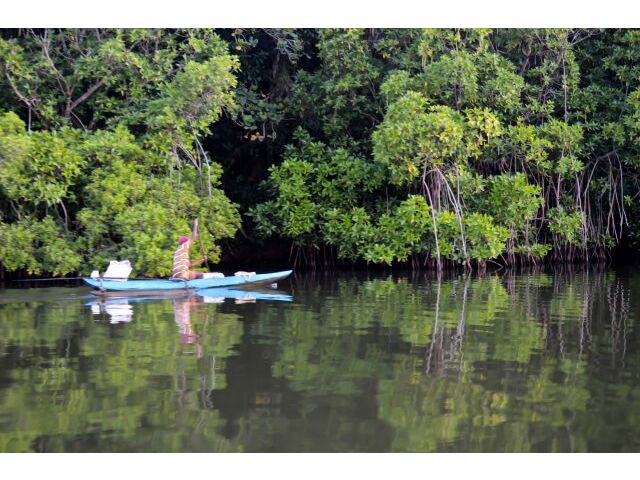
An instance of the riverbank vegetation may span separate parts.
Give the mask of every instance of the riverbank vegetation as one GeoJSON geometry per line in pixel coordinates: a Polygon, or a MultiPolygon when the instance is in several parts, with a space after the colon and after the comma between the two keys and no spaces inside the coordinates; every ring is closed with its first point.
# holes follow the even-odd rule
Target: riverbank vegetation
{"type": "Polygon", "coordinates": [[[540,29],[349,29],[297,30],[279,29],[193,30],[29,29],[0,31],[0,264],[4,271],[61,275],[103,269],[109,259],[130,258],[137,275],[168,275],[177,235],[188,232],[189,221],[198,216],[203,229],[199,248],[217,263],[224,252],[266,251],[273,243],[293,264],[313,266],[349,262],[439,267],[453,265],[483,269],[489,261],[504,264],[603,260],[619,242],[640,249],[640,209],[637,201],[640,140],[640,32],[628,30],[540,29]]]}

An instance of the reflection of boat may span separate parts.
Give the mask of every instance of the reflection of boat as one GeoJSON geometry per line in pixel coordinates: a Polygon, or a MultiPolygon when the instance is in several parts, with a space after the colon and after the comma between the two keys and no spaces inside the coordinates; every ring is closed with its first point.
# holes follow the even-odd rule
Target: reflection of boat
{"type": "Polygon", "coordinates": [[[213,289],[204,289],[195,291],[179,292],[175,295],[171,296],[167,295],[154,295],[150,294],[143,296],[129,297],[125,295],[120,297],[114,296],[107,298],[90,300],[86,305],[90,306],[94,314],[107,313],[111,316],[112,320],[123,321],[130,321],[132,312],[130,303],[141,302],[147,302],[170,299],[179,300],[185,300],[191,298],[197,298],[204,303],[222,303],[227,299],[232,299],[239,303],[253,302],[257,300],[289,302],[293,301],[293,297],[287,293],[279,291],[266,289],[262,290],[250,290],[246,289],[242,290],[219,288],[213,289]],[[129,315],[129,320],[124,320],[124,315],[129,315]]]}
{"type": "Polygon", "coordinates": [[[212,289],[204,289],[196,291],[196,295],[203,297],[204,303],[220,303],[226,299],[235,299],[237,304],[242,301],[262,300],[279,301],[289,302],[293,301],[293,297],[283,292],[263,290],[231,289],[214,288],[212,289]]]}
{"type": "Polygon", "coordinates": [[[268,285],[288,277],[293,272],[290,270],[272,273],[231,276],[219,278],[207,278],[191,280],[142,279],[126,280],[109,280],[101,278],[83,278],[84,282],[95,289],[91,293],[101,296],[130,296],[167,295],[172,296],[205,289],[212,289],[261,285],[268,285]]]}

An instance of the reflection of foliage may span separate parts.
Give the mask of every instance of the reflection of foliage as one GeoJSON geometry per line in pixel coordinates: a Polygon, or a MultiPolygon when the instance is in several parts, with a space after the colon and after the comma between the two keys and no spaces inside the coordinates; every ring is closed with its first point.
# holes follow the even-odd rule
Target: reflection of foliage
{"type": "MultiPolygon", "coordinates": [[[[591,397],[590,382],[601,382],[591,377],[588,369],[590,348],[610,337],[606,325],[592,324],[599,316],[593,309],[602,300],[603,286],[615,298],[621,287],[603,275],[583,276],[567,279],[562,276],[533,275],[520,277],[494,277],[413,283],[402,280],[341,281],[327,290],[321,316],[315,309],[291,310],[280,331],[282,350],[274,364],[273,373],[288,379],[292,388],[310,400],[327,395],[361,397],[368,391],[367,379],[376,378],[377,417],[395,426],[390,450],[401,451],[475,451],[590,450],[583,436],[589,432],[575,432],[576,440],[570,445],[566,444],[568,419],[580,418],[587,423],[592,421],[587,405],[591,397]],[[551,445],[542,434],[558,438],[551,445]],[[540,433],[531,430],[531,425],[540,425],[540,433]]],[[[628,316],[612,322],[616,329],[630,328],[628,316]]],[[[612,348],[619,351],[623,336],[619,336],[612,348]]],[[[622,297],[618,310],[623,315],[627,308],[622,297]]]]}
{"type": "Polygon", "coordinates": [[[235,315],[222,314],[198,305],[190,316],[204,354],[196,360],[194,345],[180,345],[170,302],[136,303],[133,323],[121,326],[92,322],[87,308],[75,303],[47,303],[43,301],[0,305],[0,350],[5,378],[11,384],[1,395],[0,410],[14,412],[0,430],[0,451],[30,451],[44,448],[48,451],[83,450],[116,451],[181,451],[187,443],[194,450],[207,450],[234,451],[239,450],[223,438],[218,431],[224,423],[217,411],[206,408],[206,397],[212,392],[226,387],[225,359],[234,353],[232,349],[240,340],[242,328],[235,315]],[[184,425],[182,436],[172,431],[162,432],[166,425],[184,425]],[[80,433],[88,438],[77,445],[72,438],[80,433]],[[103,432],[100,443],[94,444],[96,432],[103,432]],[[41,316],[46,304],[46,317],[41,316]],[[19,358],[29,359],[25,364],[19,358]]]}
{"type": "Polygon", "coordinates": [[[295,304],[193,305],[190,321],[199,339],[194,343],[181,343],[170,301],[135,303],[133,323],[110,326],[76,302],[47,299],[47,291],[21,294],[19,299],[0,304],[0,451],[142,451],[586,451],[637,448],[623,439],[640,426],[636,405],[640,398],[634,374],[640,366],[632,314],[637,306],[626,280],[609,274],[587,271],[577,273],[434,277],[327,278],[319,281],[309,276],[296,279],[295,304]]]}

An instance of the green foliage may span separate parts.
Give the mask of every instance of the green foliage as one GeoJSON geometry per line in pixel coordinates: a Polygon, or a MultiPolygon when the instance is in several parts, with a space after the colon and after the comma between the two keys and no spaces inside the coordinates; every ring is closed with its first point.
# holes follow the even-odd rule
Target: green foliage
{"type": "Polygon", "coordinates": [[[382,214],[378,221],[377,239],[367,250],[363,257],[367,260],[376,263],[383,261],[390,264],[391,260],[406,261],[410,255],[420,253],[431,246],[431,209],[423,197],[416,195],[411,195],[405,200],[399,203],[391,214],[382,214]],[[386,247],[387,255],[381,254],[386,247]]]}
{"type": "Polygon", "coordinates": [[[181,170],[179,183],[168,182],[160,176],[154,174],[154,167],[158,162],[155,154],[143,151],[135,143],[133,138],[121,131],[114,134],[102,133],[102,137],[84,145],[83,152],[103,167],[93,170],[84,189],[86,206],[78,212],[78,220],[82,228],[81,242],[91,268],[101,268],[111,257],[130,258],[136,273],[159,276],[169,276],[172,266],[172,255],[177,245],[176,240],[179,235],[189,233],[192,220],[199,217],[202,227],[198,246],[193,247],[194,256],[201,250],[215,263],[220,259],[219,240],[233,236],[239,225],[237,206],[232,203],[217,186],[221,173],[219,169],[213,169],[206,192],[210,190],[210,195],[202,192],[198,173],[194,167],[185,167],[181,170]],[[105,152],[104,147],[109,138],[119,146],[105,152]]]}
{"type": "MultiPolygon", "coordinates": [[[[328,243],[338,247],[338,257],[356,260],[369,248],[376,237],[377,230],[376,225],[372,225],[372,221],[370,216],[364,208],[360,207],[355,207],[350,210],[345,211],[334,208],[326,213],[326,221],[323,231],[324,237],[328,243]]],[[[390,264],[393,253],[383,247],[378,247],[379,253],[383,254],[384,261],[388,259],[390,264]]]]}
{"type": "Polygon", "coordinates": [[[228,53],[228,45],[213,30],[74,30],[26,31],[24,35],[0,39],[0,70],[16,103],[8,107],[26,106],[27,116],[11,112],[0,114],[0,202],[3,207],[3,235],[7,241],[0,260],[5,269],[57,274],[104,269],[110,259],[130,258],[136,275],[168,276],[178,235],[189,233],[192,220],[199,217],[202,227],[199,249],[215,262],[221,258],[219,240],[233,236],[241,223],[237,208],[220,189],[221,167],[211,161],[200,140],[225,111],[234,112],[238,59],[228,53]]]}
{"type": "MultiPolygon", "coordinates": [[[[317,31],[317,57],[320,67],[311,71],[301,70],[296,74],[287,103],[287,108],[297,119],[296,125],[302,126],[315,137],[327,142],[332,146],[347,146],[359,154],[368,150],[371,132],[382,119],[384,112],[384,100],[391,101],[393,97],[405,92],[400,90],[408,85],[403,83],[402,74],[390,74],[399,70],[411,71],[419,65],[419,57],[415,44],[421,35],[417,29],[322,29],[317,31]],[[381,86],[387,80],[386,90],[382,91],[381,86]]],[[[420,83],[404,75],[413,87],[420,83]]]]}
{"type": "Polygon", "coordinates": [[[479,158],[494,139],[502,135],[502,129],[499,119],[491,112],[485,109],[469,109],[462,114],[447,106],[428,106],[429,102],[421,93],[409,92],[390,106],[384,120],[372,136],[374,158],[389,170],[393,181],[397,183],[411,182],[433,166],[441,168],[450,164],[463,165],[470,160],[479,158]]]}
{"type": "Polygon", "coordinates": [[[0,261],[7,270],[25,270],[30,274],[40,274],[47,271],[53,275],[65,275],[77,271],[81,266],[82,258],[78,253],[73,241],[68,234],[60,229],[50,217],[40,221],[30,217],[23,217],[19,221],[8,224],[0,223],[0,261]]]}
{"type": "Polygon", "coordinates": [[[443,165],[447,160],[454,159],[464,151],[465,121],[462,115],[448,107],[442,106],[427,108],[428,101],[422,94],[410,92],[390,106],[384,121],[372,136],[374,144],[374,158],[389,170],[393,181],[399,183],[410,182],[421,174],[423,170],[432,164],[443,165]]]}
{"type": "Polygon", "coordinates": [[[459,262],[464,262],[470,259],[483,261],[497,257],[504,251],[506,241],[509,236],[509,230],[496,224],[491,216],[480,213],[472,213],[464,217],[462,222],[450,211],[443,210],[438,213],[437,220],[438,242],[440,254],[444,257],[459,262]]]}
{"type": "Polygon", "coordinates": [[[471,213],[464,218],[464,225],[466,241],[469,243],[469,258],[476,260],[483,260],[495,258],[501,254],[505,249],[505,243],[509,235],[508,229],[495,224],[494,220],[491,216],[479,213],[471,213]]]}
{"type": "Polygon", "coordinates": [[[27,220],[10,224],[0,224],[0,260],[5,268],[10,271],[21,269],[25,269],[30,273],[39,273],[39,265],[35,255],[35,250],[34,245],[36,241],[35,233],[31,227],[32,222],[27,220]]]}
{"type": "Polygon", "coordinates": [[[24,124],[12,113],[5,113],[0,120],[0,130],[4,133],[0,137],[0,187],[7,198],[25,208],[29,207],[36,208],[40,206],[49,207],[56,205],[68,198],[70,187],[77,182],[83,163],[83,158],[72,148],[78,137],[78,132],[65,128],[57,132],[35,132],[27,134],[24,124]]]}
{"type": "Polygon", "coordinates": [[[515,72],[515,65],[500,55],[495,53],[487,53],[478,57],[478,65],[479,75],[482,79],[480,87],[480,98],[481,104],[487,108],[491,109],[501,116],[504,120],[517,118],[522,108],[522,93],[524,89],[525,82],[523,78],[515,72]]]}
{"type": "Polygon", "coordinates": [[[193,60],[187,62],[182,70],[160,92],[160,97],[150,102],[146,113],[147,123],[151,128],[169,131],[180,137],[188,137],[195,132],[207,132],[210,125],[219,119],[223,108],[232,108],[234,104],[233,89],[236,85],[236,79],[233,73],[238,68],[237,59],[228,55],[218,55],[201,63],[193,60]]]}
{"type": "Polygon", "coordinates": [[[308,243],[315,244],[322,238],[324,215],[332,209],[350,209],[361,202],[363,197],[376,189],[382,180],[382,173],[376,165],[364,161],[350,154],[343,148],[331,149],[321,142],[314,142],[306,132],[299,130],[296,134],[296,144],[288,147],[283,164],[272,167],[268,187],[275,194],[275,199],[261,204],[252,209],[250,213],[256,224],[257,232],[267,236],[275,231],[302,244],[308,243]]]}
{"type": "MultiPolygon", "coordinates": [[[[219,239],[234,236],[240,222],[237,209],[216,186],[221,174],[220,169],[212,168],[208,187],[201,191],[200,180],[193,167],[184,167],[180,173],[180,184],[167,182],[157,175],[159,166],[163,165],[162,154],[143,148],[126,128],[118,127],[113,132],[105,131],[82,135],[65,127],[59,132],[27,132],[11,113],[2,116],[3,135],[0,146],[2,167],[0,183],[7,198],[15,203],[15,211],[42,216],[42,221],[27,216],[3,227],[3,248],[0,260],[8,271],[24,269],[33,274],[47,272],[55,275],[76,272],[87,273],[93,269],[104,269],[109,260],[116,258],[130,258],[137,275],[166,276],[170,274],[177,236],[189,232],[192,219],[199,217],[203,225],[201,236],[202,249],[214,263],[220,259],[219,239]],[[43,208],[55,206],[68,198],[73,201],[72,193],[81,192],[83,206],[74,215],[80,234],[73,243],[67,235],[61,235],[58,223],[43,208]]],[[[65,218],[67,225],[73,220],[65,218]]]]}
{"type": "Polygon", "coordinates": [[[294,237],[307,235],[313,232],[317,222],[317,213],[315,205],[308,190],[307,184],[313,172],[313,165],[305,160],[286,160],[279,166],[273,169],[271,178],[279,192],[278,200],[273,206],[274,214],[282,220],[282,233],[294,237]]]}
{"type": "MultiPolygon", "coordinates": [[[[516,255],[537,259],[551,253],[589,258],[588,249],[608,249],[620,241],[631,217],[629,240],[639,236],[632,212],[639,189],[640,125],[639,35],[635,30],[548,29],[54,29],[3,31],[0,43],[0,221],[9,226],[27,217],[38,223],[49,219],[72,240],[68,247],[82,257],[81,265],[96,267],[112,257],[131,256],[142,274],[165,275],[176,229],[184,233],[194,215],[212,223],[203,236],[204,249],[211,258],[220,258],[219,240],[231,237],[240,225],[238,208],[221,190],[224,167],[224,192],[240,203],[249,222],[245,237],[280,237],[317,252],[327,245],[342,258],[383,264],[439,255],[466,264],[500,256],[513,263],[516,255]],[[414,225],[406,208],[420,213],[414,225]]],[[[22,259],[16,265],[38,264],[22,259]]]]}
{"type": "Polygon", "coordinates": [[[383,83],[380,88],[380,93],[388,105],[393,104],[408,92],[419,92],[421,86],[419,80],[409,72],[402,70],[395,70],[390,72],[383,83]]]}
{"type": "Polygon", "coordinates": [[[558,207],[549,210],[548,214],[549,218],[549,227],[552,232],[557,235],[570,245],[581,245],[583,242],[582,231],[583,221],[583,213],[571,209],[567,209],[563,207],[558,207]]]}
{"type": "Polygon", "coordinates": [[[582,152],[581,144],[583,136],[583,130],[581,125],[570,125],[561,120],[551,119],[549,122],[539,127],[519,124],[511,127],[507,140],[510,144],[514,146],[516,155],[525,161],[532,163],[535,168],[546,174],[556,173],[565,176],[571,177],[583,169],[583,164],[577,158],[582,152]]]}
{"type": "Polygon", "coordinates": [[[442,56],[438,60],[428,64],[424,69],[424,80],[426,87],[426,96],[435,103],[446,104],[459,110],[466,106],[471,106],[477,103],[479,91],[477,66],[471,53],[462,50],[449,53],[442,56]]]}
{"type": "Polygon", "coordinates": [[[204,131],[219,116],[221,108],[231,107],[235,79],[232,73],[237,67],[237,59],[228,53],[228,46],[210,29],[196,29],[172,31],[161,29],[47,29],[41,32],[27,31],[24,36],[0,40],[0,69],[16,98],[33,113],[34,121],[41,127],[50,128],[70,124],[81,127],[92,126],[114,126],[122,122],[135,125],[148,124],[152,126],[180,130],[186,127],[204,131]]]}
{"type": "MultiPolygon", "coordinates": [[[[625,219],[622,191],[637,190],[637,184],[614,179],[623,175],[621,162],[630,165],[636,155],[636,93],[640,86],[622,60],[633,48],[637,39],[633,32],[553,29],[507,30],[395,30],[327,30],[319,33],[320,67],[314,73],[300,72],[295,80],[292,107],[308,125],[311,138],[326,138],[329,146],[338,145],[365,161],[369,156],[384,173],[374,189],[356,196],[346,207],[326,205],[313,180],[302,180],[296,194],[305,198],[298,206],[294,223],[305,226],[297,238],[290,225],[280,228],[277,221],[265,221],[277,217],[279,193],[256,208],[265,220],[257,223],[259,231],[266,235],[286,234],[300,245],[322,245],[322,213],[331,211],[331,236],[324,243],[337,246],[339,256],[390,263],[395,249],[375,243],[378,221],[408,196],[420,192],[441,224],[443,235],[430,224],[430,240],[422,243],[422,255],[440,255],[462,262],[489,259],[505,253],[510,263],[516,254],[536,259],[570,244],[582,248],[611,248],[613,238],[620,238],[625,219]],[[353,112],[374,122],[365,130],[353,125],[353,112]],[[588,214],[559,214],[553,208],[566,203],[571,212],[582,211],[588,214]],[[375,245],[377,254],[367,254],[366,244],[375,245]],[[470,222],[471,239],[465,238],[466,222],[470,222]],[[630,152],[622,160],[615,148],[630,152]],[[383,115],[364,113],[363,105],[383,115]],[[598,58],[607,58],[607,65],[597,64],[598,58]],[[602,217],[617,219],[603,225],[602,217]],[[588,65],[591,70],[582,72],[580,64],[588,65]],[[343,123],[335,128],[337,113],[343,123]],[[489,242],[486,249],[479,248],[483,241],[489,242]],[[442,236],[436,246],[435,235],[442,236]]],[[[324,163],[349,185],[348,176],[323,159],[324,163]]],[[[334,177],[327,185],[338,185],[334,177]]],[[[300,157],[305,162],[314,155],[300,157]]]]}
{"type": "Polygon", "coordinates": [[[490,182],[490,190],[488,199],[491,213],[498,222],[506,226],[513,227],[521,225],[525,222],[533,219],[538,208],[543,205],[543,200],[540,195],[540,186],[527,183],[525,176],[520,173],[515,175],[510,175],[504,174],[491,177],[490,182]]]}
{"type": "Polygon", "coordinates": [[[401,202],[390,212],[383,213],[377,219],[373,219],[362,207],[355,207],[349,211],[334,209],[327,212],[323,227],[324,239],[329,245],[337,246],[339,258],[348,258],[353,260],[364,258],[367,262],[392,264],[393,261],[406,261],[410,255],[423,251],[429,243],[431,218],[430,208],[422,197],[414,195],[401,202]]]}

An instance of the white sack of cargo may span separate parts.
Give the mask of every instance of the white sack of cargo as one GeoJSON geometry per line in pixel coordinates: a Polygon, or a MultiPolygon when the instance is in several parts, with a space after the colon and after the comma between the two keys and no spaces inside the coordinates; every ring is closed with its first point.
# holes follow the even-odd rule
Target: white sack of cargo
{"type": "Polygon", "coordinates": [[[126,281],[132,270],[132,268],[129,260],[117,261],[113,260],[115,261],[111,261],[108,267],[103,276],[103,278],[114,280],[126,281]]]}
{"type": "Polygon", "coordinates": [[[207,273],[203,273],[203,278],[207,279],[212,278],[225,278],[225,275],[219,272],[205,272],[207,273]]]}

